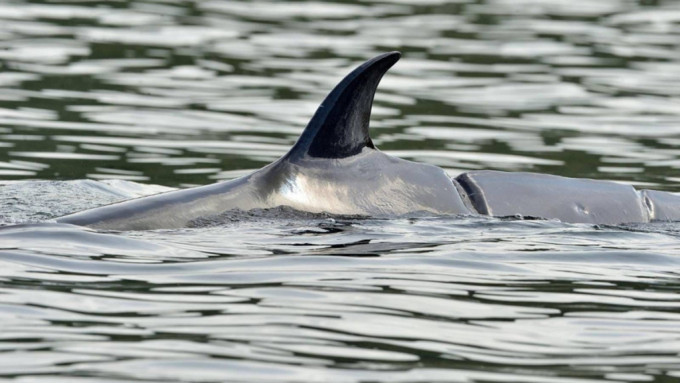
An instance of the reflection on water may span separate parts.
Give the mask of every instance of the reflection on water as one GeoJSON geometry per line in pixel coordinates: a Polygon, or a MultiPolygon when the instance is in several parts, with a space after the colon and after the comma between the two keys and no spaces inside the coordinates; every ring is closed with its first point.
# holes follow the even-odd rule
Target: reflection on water
{"type": "MultiPolygon", "coordinates": [[[[235,214],[229,223],[185,230],[118,233],[100,233],[68,225],[41,223],[0,228],[0,316],[4,330],[0,335],[0,374],[12,381],[140,381],[168,382],[258,381],[353,382],[471,381],[506,382],[672,381],[680,375],[680,303],[678,226],[673,224],[608,227],[563,224],[555,221],[513,221],[479,218],[368,220],[328,217],[283,210],[269,214],[235,214]]],[[[156,191],[121,181],[112,183],[52,183],[41,192],[59,199],[56,191],[96,204],[156,191]]],[[[30,182],[13,184],[26,197],[40,185],[30,182]]],[[[44,218],[39,211],[32,211],[24,219],[44,218]]],[[[71,208],[87,206],[82,201],[71,208]]]]}
{"type": "Polygon", "coordinates": [[[613,0],[599,1],[522,0],[454,1],[283,2],[195,1],[141,1],[71,3],[14,0],[0,5],[0,175],[8,179],[114,177],[174,186],[207,183],[232,176],[231,171],[256,168],[270,162],[292,144],[326,92],[356,63],[387,50],[403,50],[404,58],[385,78],[377,96],[373,121],[375,142],[387,151],[447,167],[452,174],[471,169],[533,170],[573,176],[615,179],[677,191],[678,152],[670,142],[680,124],[680,48],[680,8],[673,2],[613,0]]]}
{"type": "Polygon", "coordinates": [[[405,57],[385,76],[375,100],[371,130],[376,144],[390,154],[443,167],[452,175],[471,169],[527,170],[572,176],[615,180],[679,192],[680,174],[680,6],[671,0],[533,0],[199,1],[144,0],[98,1],[7,0],[0,3],[0,345],[0,381],[17,382],[360,382],[468,381],[485,382],[680,381],[680,249],[677,223],[611,227],[479,218],[373,220],[300,214],[286,209],[235,214],[202,227],[176,231],[105,233],[49,223],[8,226],[46,220],[78,210],[184,186],[234,178],[267,164],[287,151],[327,92],[356,64],[385,51],[401,50],[405,57]]]}

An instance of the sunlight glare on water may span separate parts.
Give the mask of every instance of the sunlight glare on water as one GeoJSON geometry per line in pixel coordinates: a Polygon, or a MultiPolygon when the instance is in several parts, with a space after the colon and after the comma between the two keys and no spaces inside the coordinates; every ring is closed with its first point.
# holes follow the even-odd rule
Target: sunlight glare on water
{"type": "Polygon", "coordinates": [[[146,195],[243,176],[287,153],[325,95],[351,68],[380,53],[398,49],[404,56],[384,78],[375,97],[371,126],[373,142],[388,154],[440,166],[452,176],[474,169],[529,171],[619,181],[643,187],[680,192],[680,6],[672,0],[503,0],[193,1],[149,0],[83,1],[9,0],[0,3],[0,382],[6,382],[510,382],[680,382],[680,230],[676,223],[613,226],[565,224],[557,221],[461,217],[374,219],[302,213],[284,207],[267,211],[233,212],[182,230],[102,232],[49,222],[63,214],[146,195]]]}

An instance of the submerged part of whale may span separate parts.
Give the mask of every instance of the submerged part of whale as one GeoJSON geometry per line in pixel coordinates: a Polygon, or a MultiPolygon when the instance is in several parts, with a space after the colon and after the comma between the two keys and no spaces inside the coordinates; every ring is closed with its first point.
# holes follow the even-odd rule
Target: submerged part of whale
{"type": "Polygon", "coordinates": [[[413,213],[439,215],[482,215],[505,216],[520,215],[574,222],[611,224],[657,220],[680,220],[680,196],[660,191],[636,191],[633,187],[611,182],[527,173],[510,173],[495,171],[473,171],[451,179],[439,167],[402,160],[379,152],[369,137],[369,123],[374,94],[383,74],[401,58],[399,52],[390,52],[371,59],[354,70],[335,87],[321,104],[298,140],[288,153],[278,160],[247,176],[229,181],[130,200],[61,217],[58,222],[111,230],[131,230],[185,227],[196,219],[218,215],[231,210],[246,210],[289,206],[302,211],[380,217],[401,216],[413,213]]]}

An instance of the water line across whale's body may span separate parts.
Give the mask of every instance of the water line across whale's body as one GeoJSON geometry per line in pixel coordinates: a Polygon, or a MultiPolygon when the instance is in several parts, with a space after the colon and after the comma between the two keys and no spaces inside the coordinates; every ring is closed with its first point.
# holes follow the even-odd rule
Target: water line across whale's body
{"type": "Polygon", "coordinates": [[[185,227],[197,219],[218,215],[231,210],[246,210],[288,206],[301,211],[386,217],[422,213],[437,215],[486,215],[499,216],[520,215],[574,222],[612,224],[661,220],[680,220],[680,196],[671,193],[647,190],[637,191],[631,186],[611,182],[532,173],[512,173],[496,171],[476,171],[465,173],[453,179],[436,166],[408,161],[387,155],[376,149],[369,136],[369,123],[374,94],[383,74],[401,58],[399,52],[390,52],[371,59],[347,75],[327,96],[292,149],[280,159],[249,175],[234,180],[125,201],[61,217],[56,221],[108,230],[135,230],[185,227]]]}

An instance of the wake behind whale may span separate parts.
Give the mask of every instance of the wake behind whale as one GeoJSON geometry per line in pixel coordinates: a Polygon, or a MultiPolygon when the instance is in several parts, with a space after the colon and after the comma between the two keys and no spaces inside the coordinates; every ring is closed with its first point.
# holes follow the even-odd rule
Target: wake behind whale
{"type": "Polygon", "coordinates": [[[291,150],[280,159],[247,176],[229,181],[130,200],[61,217],[56,221],[100,229],[121,230],[136,230],[185,227],[195,220],[235,210],[265,209],[286,206],[305,212],[381,217],[402,216],[412,213],[438,215],[486,215],[497,216],[520,215],[574,222],[610,224],[680,219],[680,196],[660,191],[637,191],[631,186],[611,182],[529,173],[510,173],[495,171],[477,171],[465,173],[452,180],[437,166],[408,161],[384,154],[375,147],[369,135],[369,120],[375,92],[382,77],[400,58],[400,52],[391,52],[376,57],[366,62],[347,75],[326,97],[291,150]]]}

